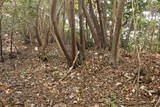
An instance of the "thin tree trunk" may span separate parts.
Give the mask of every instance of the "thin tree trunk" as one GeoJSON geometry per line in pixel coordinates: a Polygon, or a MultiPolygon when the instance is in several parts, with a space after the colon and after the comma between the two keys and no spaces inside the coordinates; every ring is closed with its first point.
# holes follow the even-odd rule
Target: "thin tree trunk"
{"type": "Polygon", "coordinates": [[[86,49],[90,48],[89,47],[88,41],[90,40],[90,36],[89,38],[90,34],[89,31],[88,33],[89,29],[88,25],[87,20],[85,20],[86,24],[85,22],[85,27],[86,31],[85,34],[85,41],[86,49]]]}
{"type": "Polygon", "coordinates": [[[124,42],[124,48],[127,49],[128,47],[130,36],[130,34],[133,29],[133,21],[132,21],[128,32],[126,36],[126,38],[124,42]]]}
{"type": "Polygon", "coordinates": [[[113,35],[114,25],[115,27],[114,23],[115,24],[116,13],[117,7],[117,0],[112,0],[112,28],[110,34],[110,51],[112,49],[113,35]]]}
{"type": "Polygon", "coordinates": [[[2,8],[4,1],[0,1],[0,62],[4,62],[3,53],[3,49],[2,36],[2,21],[3,17],[2,12],[2,8]]]}
{"type": "Polygon", "coordinates": [[[69,2],[70,8],[69,6],[70,18],[69,22],[70,20],[71,34],[71,41],[72,51],[71,56],[72,54],[72,63],[74,61],[76,54],[76,40],[75,33],[76,35],[75,28],[75,15],[74,4],[74,0],[70,0],[69,2]]]}
{"type": "Polygon", "coordinates": [[[50,30],[50,28],[49,28],[46,35],[45,34],[44,42],[42,48],[42,56],[43,58],[46,54],[45,50],[46,52],[45,48],[46,50],[46,47],[47,49],[49,36],[50,30]]]}
{"type": "Polygon", "coordinates": [[[117,9],[116,19],[115,20],[115,24],[113,23],[114,24],[113,35],[112,49],[111,53],[112,51],[112,59],[111,60],[113,61],[111,61],[113,65],[113,67],[117,68],[119,60],[118,56],[119,54],[118,50],[119,52],[119,47],[120,35],[121,29],[122,25],[121,27],[122,23],[122,17],[125,4],[126,0],[121,0],[119,3],[119,5],[117,9]]]}
{"type": "Polygon", "coordinates": [[[14,31],[12,30],[10,34],[10,58],[14,57],[13,56],[13,39],[14,31]]]}
{"type": "Polygon", "coordinates": [[[99,0],[96,0],[97,4],[98,14],[99,12],[99,18],[101,31],[101,36],[100,34],[101,38],[101,44],[102,48],[104,48],[105,50],[107,43],[106,42],[105,35],[105,31],[103,23],[104,25],[103,21],[104,22],[103,18],[101,5],[99,0]]]}
{"type": "Polygon", "coordinates": [[[104,33],[106,41],[107,49],[111,48],[110,47],[109,38],[108,37],[107,30],[110,30],[108,29],[109,25],[107,22],[107,11],[106,13],[107,8],[106,8],[108,5],[106,0],[104,0],[104,3],[102,3],[102,10],[103,16],[102,14],[103,20],[102,24],[103,22],[104,33]]]}
{"type": "Polygon", "coordinates": [[[61,38],[60,37],[60,33],[57,27],[57,24],[56,17],[57,19],[56,10],[57,1],[59,0],[52,0],[51,14],[51,21],[54,28],[55,34],[61,48],[67,60],[68,65],[71,66],[72,66],[72,63],[71,58],[68,53],[63,43],[61,38]]]}
{"type": "MultiPolygon", "coordinates": [[[[10,58],[11,58],[15,57],[13,55],[13,41],[14,29],[11,30],[10,39],[10,58]]],[[[14,0],[13,3],[14,8],[14,12],[16,12],[16,1],[14,0]]],[[[12,24],[12,26],[14,26],[15,20],[15,15],[13,15],[12,24]]]]}
{"type": "Polygon", "coordinates": [[[38,42],[38,45],[41,46],[42,46],[42,41],[40,37],[39,30],[39,8],[41,1],[42,0],[39,0],[37,7],[37,11],[36,22],[35,30],[36,34],[36,38],[38,42]]]}
{"type": "Polygon", "coordinates": [[[94,27],[93,23],[89,14],[87,10],[87,8],[85,4],[85,2],[86,1],[82,0],[82,6],[84,14],[86,18],[88,24],[92,33],[92,35],[94,39],[94,41],[98,49],[100,46],[100,41],[98,37],[98,35],[94,27]]]}
{"type": "Polygon", "coordinates": [[[67,41],[66,37],[68,36],[64,36],[65,34],[65,27],[66,21],[65,17],[66,13],[65,15],[66,3],[65,5],[66,2],[64,0],[64,4],[63,15],[63,35],[64,37],[63,38],[65,39],[63,40],[65,45],[67,42],[65,41],[67,41]]]}
{"type": "Polygon", "coordinates": [[[79,5],[79,16],[80,22],[79,20],[80,28],[80,45],[81,43],[80,55],[81,55],[83,60],[85,60],[85,40],[84,36],[85,38],[84,28],[85,22],[84,24],[84,19],[82,7],[82,3],[81,0],[78,0],[78,5],[79,3],[78,7],[79,5]]]}
{"type": "Polygon", "coordinates": [[[1,14],[0,19],[0,62],[4,62],[3,53],[3,49],[2,36],[2,15],[0,11],[0,16],[1,14]]]}
{"type": "Polygon", "coordinates": [[[91,17],[91,18],[93,21],[94,26],[97,33],[97,37],[101,40],[102,40],[101,36],[102,34],[98,20],[96,16],[92,5],[92,1],[90,0],[88,0],[89,6],[89,10],[91,17]]]}

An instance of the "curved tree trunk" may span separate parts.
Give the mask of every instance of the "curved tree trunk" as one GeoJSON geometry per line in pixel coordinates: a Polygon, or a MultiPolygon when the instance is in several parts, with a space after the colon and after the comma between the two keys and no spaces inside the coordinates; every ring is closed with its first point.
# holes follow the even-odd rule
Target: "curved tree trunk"
{"type": "Polygon", "coordinates": [[[56,13],[56,9],[57,1],[59,0],[52,0],[51,14],[51,21],[54,28],[55,34],[61,48],[67,60],[68,65],[71,66],[72,65],[72,61],[70,56],[69,55],[63,43],[61,38],[60,37],[60,33],[58,28],[57,27],[57,20],[56,22],[57,17],[56,13]]]}

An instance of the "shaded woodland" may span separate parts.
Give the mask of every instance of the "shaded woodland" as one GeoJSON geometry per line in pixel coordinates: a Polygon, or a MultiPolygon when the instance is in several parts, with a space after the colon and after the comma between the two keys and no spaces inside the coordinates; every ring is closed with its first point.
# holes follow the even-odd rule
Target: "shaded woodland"
{"type": "Polygon", "coordinates": [[[160,105],[160,0],[1,0],[0,3],[0,107],[159,107],[160,105]]]}

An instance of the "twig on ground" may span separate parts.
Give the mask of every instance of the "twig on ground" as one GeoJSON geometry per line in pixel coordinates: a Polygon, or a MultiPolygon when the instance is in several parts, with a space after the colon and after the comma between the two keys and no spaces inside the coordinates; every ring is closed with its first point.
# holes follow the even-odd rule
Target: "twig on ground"
{"type": "Polygon", "coordinates": [[[155,107],[159,107],[158,104],[160,104],[160,96],[159,98],[155,105],[153,106],[155,107]]]}
{"type": "Polygon", "coordinates": [[[80,51],[78,51],[76,56],[73,62],[71,67],[69,69],[67,74],[65,75],[64,76],[64,77],[59,80],[62,81],[65,79],[66,79],[66,77],[72,73],[72,69],[73,69],[78,58],[78,56],[80,53],[80,51]]]}
{"type": "Polygon", "coordinates": [[[2,100],[0,100],[0,105],[1,107],[5,107],[5,106],[2,100]]]}
{"type": "MultiPolygon", "coordinates": [[[[145,107],[145,105],[149,105],[150,103],[151,102],[146,102],[142,101],[144,102],[141,101],[137,102],[127,102],[129,103],[125,102],[126,103],[122,102],[119,104],[122,105],[126,107],[126,106],[129,107],[127,106],[131,107],[135,106],[134,107],[136,106],[137,107],[136,105],[142,105],[140,106],[144,105],[145,107]]],[[[138,106],[138,107],[139,107],[139,106],[138,106]]]]}
{"type": "Polygon", "coordinates": [[[49,105],[49,107],[53,107],[53,101],[52,99],[49,105]]]}

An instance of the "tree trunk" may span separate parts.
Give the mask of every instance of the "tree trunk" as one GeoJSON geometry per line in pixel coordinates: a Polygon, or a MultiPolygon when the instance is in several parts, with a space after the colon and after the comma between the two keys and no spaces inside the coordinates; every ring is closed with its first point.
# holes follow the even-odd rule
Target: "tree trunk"
{"type": "Polygon", "coordinates": [[[119,55],[118,57],[119,53],[118,51],[119,49],[119,44],[120,38],[120,34],[122,22],[122,17],[125,4],[125,1],[127,0],[121,0],[119,3],[119,5],[116,11],[118,11],[116,13],[115,24],[113,23],[114,24],[113,35],[112,49],[111,53],[112,51],[112,56],[111,61],[113,65],[113,67],[117,68],[118,63],[119,61],[119,57],[118,59],[119,55]]]}
{"type": "Polygon", "coordinates": [[[92,35],[94,39],[94,41],[98,49],[100,46],[100,41],[98,37],[98,35],[95,28],[94,27],[92,20],[87,10],[87,8],[85,4],[85,2],[86,1],[82,0],[82,4],[83,12],[85,16],[90,29],[92,33],[92,35]]]}
{"type": "Polygon", "coordinates": [[[107,31],[109,30],[108,27],[109,29],[109,24],[107,20],[107,11],[106,13],[107,8],[106,8],[108,5],[106,0],[105,0],[103,4],[102,2],[102,10],[103,16],[102,14],[103,20],[102,24],[103,22],[104,33],[106,41],[107,49],[111,48],[110,47],[109,39],[108,36],[107,31]]]}
{"type": "Polygon", "coordinates": [[[112,28],[110,34],[110,51],[112,49],[113,35],[114,25],[115,27],[114,23],[115,24],[116,13],[117,7],[117,0],[113,0],[112,3],[112,28]]]}
{"type": "Polygon", "coordinates": [[[61,38],[60,37],[60,33],[57,27],[57,23],[56,19],[57,19],[56,11],[57,1],[59,0],[52,0],[51,14],[51,18],[52,24],[54,28],[55,34],[61,48],[67,60],[68,66],[72,66],[72,63],[71,58],[68,53],[63,43],[61,38]]]}
{"type": "Polygon", "coordinates": [[[124,49],[127,49],[128,47],[130,36],[130,34],[133,29],[133,21],[132,21],[128,32],[126,36],[126,38],[124,42],[124,49]]]}
{"type": "Polygon", "coordinates": [[[76,56],[76,38],[75,33],[76,35],[75,29],[76,31],[75,26],[75,15],[74,4],[74,0],[70,0],[69,3],[70,7],[69,8],[70,15],[68,16],[70,16],[69,21],[70,21],[71,35],[71,45],[72,49],[71,47],[72,51],[71,53],[72,57],[72,62],[73,62],[76,56]]]}
{"type": "Polygon", "coordinates": [[[50,28],[49,28],[46,35],[45,36],[42,48],[42,52],[40,53],[42,53],[42,57],[44,57],[46,54],[46,52],[45,52],[48,45],[49,36],[50,30],[50,28]]]}
{"type": "Polygon", "coordinates": [[[4,62],[3,53],[3,49],[2,36],[2,21],[3,17],[2,12],[2,8],[4,1],[0,1],[0,62],[4,62]]]}
{"type": "Polygon", "coordinates": [[[0,19],[0,62],[4,62],[3,54],[3,50],[2,39],[2,15],[0,11],[0,16],[1,14],[0,19]]]}
{"type": "Polygon", "coordinates": [[[82,60],[85,60],[85,39],[84,26],[85,28],[84,24],[85,26],[83,12],[82,8],[82,4],[81,0],[78,0],[79,12],[79,17],[80,21],[79,19],[80,29],[80,45],[81,43],[80,55],[82,56],[82,60]]]}
{"type": "MultiPolygon", "coordinates": [[[[14,33],[14,29],[12,29],[10,35],[10,58],[14,58],[13,53],[13,39],[14,33]]],[[[14,26],[15,22],[15,15],[13,13],[12,22],[12,26],[14,26]]],[[[14,12],[16,12],[16,1],[14,0],[13,3],[14,8],[14,12]]]]}
{"type": "Polygon", "coordinates": [[[42,46],[42,41],[40,37],[39,30],[39,8],[41,1],[42,0],[39,0],[37,7],[37,13],[36,20],[36,24],[35,29],[36,35],[35,35],[39,46],[42,46]]]}
{"type": "Polygon", "coordinates": [[[104,50],[105,49],[107,45],[105,35],[105,31],[103,23],[104,25],[103,21],[104,23],[102,12],[101,4],[99,0],[96,0],[97,4],[98,14],[99,12],[99,18],[101,31],[101,36],[100,34],[101,42],[101,46],[104,50]]]}
{"type": "Polygon", "coordinates": [[[92,20],[97,34],[97,36],[101,41],[101,36],[102,34],[98,20],[96,15],[95,14],[92,4],[92,1],[90,0],[88,0],[89,6],[89,10],[91,17],[92,20]]]}

